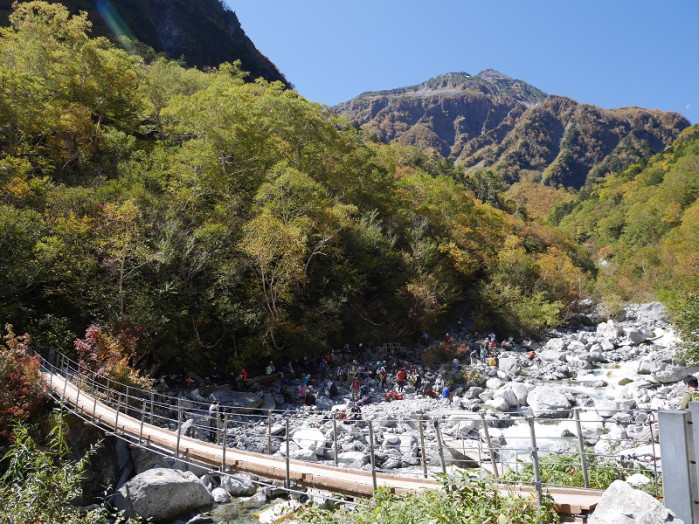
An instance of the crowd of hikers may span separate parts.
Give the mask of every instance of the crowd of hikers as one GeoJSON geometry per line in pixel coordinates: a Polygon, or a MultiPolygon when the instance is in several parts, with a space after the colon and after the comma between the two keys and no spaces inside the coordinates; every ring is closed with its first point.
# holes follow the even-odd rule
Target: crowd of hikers
{"type": "MultiPolygon", "coordinates": [[[[357,408],[378,401],[390,402],[403,399],[408,387],[417,395],[451,401],[452,397],[450,385],[440,373],[431,382],[426,379],[425,369],[421,365],[407,362],[396,357],[389,351],[382,351],[384,359],[368,360],[377,356],[372,342],[359,344],[353,351],[348,343],[339,350],[335,350],[313,360],[289,361],[280,370],[282,376],[278,390],[288,404],[303,404],[310,406],[315,404],[320,394],[335,402],[342,390],[349,393],[350,405],[357,408]]],[[[467,345],[460,343],[458,347],[459,358],[454,357],[451,363],[454,370],[478,364],[498,366],[498,351],[512,349],[514,344],[512,337],[499,344],[494,333],[485,337],[477,339],[467,345]]],[[[454,343],[451,335],[447,332],[441,343],[449,349],[454,343]]],[[[420,346],[429,343],[429,336],[425,331],[420,338],[420,346]]],[[[266,374],[278,372],[271,360],[266,368],[266,374]]]]}

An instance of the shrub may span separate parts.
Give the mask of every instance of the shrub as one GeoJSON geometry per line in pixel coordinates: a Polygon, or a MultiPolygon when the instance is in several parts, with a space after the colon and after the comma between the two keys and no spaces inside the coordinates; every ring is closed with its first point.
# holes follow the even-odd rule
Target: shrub
{"type": "Polygon", "coordinates": [[[153,380],[149,378],[141,376],[139,372],[131,366],[136,359],[137,349],[137,339],[129,333],[122,332],[118,335],[113,335],[101,326],[93,324],[86,330],[85,339],[75,341],[75,348],[79,356],[81,365],[98,374],[107,377],[116,382],[127,385],[142,388],[151,388],[153,380]]]}
{"type": "Polygon", "coordinates": [[[350,510],[343,508],[334,512],[311,507],[298,517],[297,521],[318,524],[424,524],[438,522],[446,522],[458,524],[498,524],[555,523],[560,521],[554,511],[551,498],[546,496],[540,508],[534,500],[515,495],[504,496],[490,484],[470,477],[462,472],[455,478],[442,477],[443,490],[431,490],[419,495],[393,495],[385,489],[378,490],[365,506],[350,510]]]}
{"type": "Polygon", "coordinates": [[[137,524],[135,520],[128,520],[116,515],[110,515],[106,508],[100,507],[83,511],[70,506],[70,502],[77,499],[81,494],[81,481],[85,467],[93,451],[78,461],[67,460],[68,449],[64,438],[62,421],[59,421],[49,435],[47,449],[41,449],[30,436],[26,428],[21,425],[14,426],[13,438],[14,442],[3,459],[7,464],[7,470],[0,479],[0,521],[7,524],[106,524],[110,522],[117,524],[137,524]]]}
{"type": "MultiPolygon", "coordinates": [[[[578,454],[549,454],[539,458],[540,476],[542,483],[560,486],[583,487],[584,485],[581,463],[578,454]]],[[[633,473],[650,474],[638,468],[627,467],[612,460],[604,461],[593,455],[587,455],[587,467],[589,487],[593,489],[605,490],[616,480],[622,480],[633,473]]],[[[509,478],[518,482],[530,482],[534,480],[533,464],[525,464],[521,472],[517,475],[511,474],[509,478]]]]}
{"type": "Polygon", "coordinates": [[[6,334],[3,338],[6,346],[0,346],[0,402],[0,439],[7,439],[10,435],[10,428],[18,421],[26,421],[39,410],[46,398],[41,382],[40,365],[38,357],[30,355],[29,350],[30,337],[26,334],[18,336],[14,333],[12,325],[6,324],[6,334]]]}

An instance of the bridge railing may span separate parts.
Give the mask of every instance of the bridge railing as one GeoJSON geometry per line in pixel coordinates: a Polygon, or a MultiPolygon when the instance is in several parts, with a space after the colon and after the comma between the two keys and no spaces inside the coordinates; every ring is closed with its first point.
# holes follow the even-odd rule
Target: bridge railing
{"type": "MultiPolygon", "coordinates": [[[[622,404],[616,409],[577,409],[538,416],[530,409],[510,412],[472,412],[454,409],[438,415],[406,413],[386,418],[375,417],[368,410],[357,420],[350,419],[353,414],[339,410],[328,412],[306,407],[295,410],[277,410],[221,405],[217,420],[208,416],[209,401],[173,396],[112,381],[62,354],[57,354],[53,362],[42,358],[42,370],[68,378],[82,392],[94,397],[94,410],[98,401],[140,421],[227,447],[340,466],[371,470],[375,480],[378,473],[402,474],[417,477],[451,472],[456,468],[470,468],[502,483],[531,484],[540,495],[547,487],[579,484],[584,487],[596,487],[595,478],[601,476],[611,479],[639,472],[647,476],[651,491],[658,497],[661,467],[657,441],[656,412],[626,409],[622,404]],[[543,480],[542,468],[559,472],[549,484],[543,480]]],[[[89,406],[83,413],[90,416],[89,406]]]]}

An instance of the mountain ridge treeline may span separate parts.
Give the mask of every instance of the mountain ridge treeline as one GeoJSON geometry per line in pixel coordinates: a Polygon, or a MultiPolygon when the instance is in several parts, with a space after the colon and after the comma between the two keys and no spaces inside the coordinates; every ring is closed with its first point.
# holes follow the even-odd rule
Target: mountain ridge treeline
{"type": "MultiPolygon", "coordinates": [[[[92,24],[92,35],[106,37],[118,44],[122,44],[133,47],[144,54],[161,53],[174,60],[183,60],[185,64],[199,68],[216,67],[221,63],[240,60],[242,69],[250,73],[249,79],[253,80],[259,77],[271,82],[280,81],[289,87],[289,82],[273,63],[259,51],[245,33],[236,15],[220,0],[49,0],[50,3],[61,3],[73,14],[85,11],[92,24]],[[124,36],[130,40],[123,43],[124,36]]],[[[18,0],[0,0],[0,25],[7,25],[12,6],[18,0]]]]}
{"type": "Polygon", "coordinates": [[[565,319],[582,296],[594,267],[584,250],[551,227],[527,221],[500,201],[497,188],[487,186],[491,205],[475,197],[488,179],[466,180],[452,164],[409,147],[368,142],[346,119],[334,117],[324,106],[307,101],[279,82],[245,82],[245,74],[229,63],[204,73],[158,57],[150,61],[116,48],[104,38],[88,38],[89,21],[54,3],[20,3],[0,36],[0,120],[5,123],[0,131],[0,242],[5,256],[0,260],[0,317],[33,335],[36,349],[67,348],[91,325],[99,325],[140,353],[141,362],[165,371],[208,368],[231,371],[244,364],[254,369],[266,358],[292,359],[312,356],[348,341],[416,340],[421,329],[438,329],[454,314],[473,316],[476,328],[496,329],[498,333],[529,335],[565,319]]]}

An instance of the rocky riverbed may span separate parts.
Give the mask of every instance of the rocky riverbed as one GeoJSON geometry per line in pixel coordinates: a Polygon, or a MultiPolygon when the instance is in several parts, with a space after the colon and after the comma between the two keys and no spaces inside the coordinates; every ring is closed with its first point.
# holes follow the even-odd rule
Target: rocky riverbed
{"type": "MultiPolygon", "coordinates": [[[[431,474],[445,468],[474,466],[474,460],[485,460],[487,472],[492,470],[491,448],[499,470],[515,470],[530,459],[532,423],[541,452],[575,453],[582,437],[587,451],[610,458],[621,457],[655,474],[658,466],[643,460],[644,456],[658,457],[657,431],[653,423],[657,410],[676,407],[684,390],[682,378],[699,370],[687,368],[677,357],[677,339],[660,303],[627,307],[624,317],[550,332],[545,342],[517,341],[511,349],[499,352],[497,367],[484,362],[472,363],[466,353],[460,360],[429,368],[420,364],[420,350],[402,350],[389,354],[339,355],[333,365],[355,365],[367,368],[359,379],[367,388],[368,403],[362,406],[359,421],[347,421],[351,392],[343,382],[334,400],[325,396],[323,386],[310,388],[317,398],[313,406],[289,402],[280,393],[280,385],[256,386],[244,392],[218,387],[180,392],[189,419],[182,430],[205,439],[211,438],[206,414],[197,402],[207,403],[216,397],[223,406],[233,406],[225,433],[229,447],[285,456],[288,423],[290,458],[370,470],[369,424],[375,436],[375,465],[381,470],[420,475],[426,467],[431,474]],[[441,376],[451,387],[452,399],[426,398],[408,384],[400,400],[386,401],[379,379],[371,373],[377,360],[389,359],[395,370],[415,366],[424,381],[434,384],[441,376]]],[[[174,512],[194,514],[198,506],[207,510],[188,522],[229,522],[226,512],[237,512],[249,519],[277,494],[271,486],[260,490],[250,478],[211,476],[197,470],[188,480],[197,485],[194,506],[174,512]]],[[[142,473],[156,466],[174,467],[174,460],[158,457],[135,448],[131,450],[134,473],[142,473]]],[[[468,333],[458,328],[451,332],[454,346],[473,342],[468,333]]],[[[147,491],[130,487],[118,500],[121,507],[137,513],[127,494],[147,491]]],[[[171,522],[174,514],[158,508],[151,516],[171,522]]],[[[386,390],[397,390],[394,371],[387,378],[386,390]]],[[[302,388],[301,377],[288,382],[288,388],[302,388]]],[[[142,481],[147,486],[158,478],[142,481]]]]}

